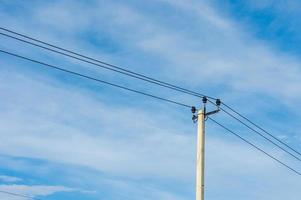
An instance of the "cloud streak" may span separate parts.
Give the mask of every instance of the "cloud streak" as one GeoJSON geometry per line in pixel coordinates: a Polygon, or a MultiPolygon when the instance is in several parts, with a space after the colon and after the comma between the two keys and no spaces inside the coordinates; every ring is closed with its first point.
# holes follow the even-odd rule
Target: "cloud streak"
{"type": "Polygon", "coordinates": [[[0,197],[1,199],[10,200],[22,200],[25,198],[21,196],[23,196],[35,197],[44,196],[48,196],[58,192],[70,192],[74,191],[73,189],[61,186],[47,186],[41,185],[37,186],[19,185],[0,185],[0,191],[3,191],[8,192],[6,193],[0,193],[0,197]],[[16,194],[15,196],[11,195],[12,194],[16,194]],[[11,194],[9,194],[7,193],[11,193],[11,194]],[[16,196],[19,195],[21,195],[20,196],[16,196]]]}

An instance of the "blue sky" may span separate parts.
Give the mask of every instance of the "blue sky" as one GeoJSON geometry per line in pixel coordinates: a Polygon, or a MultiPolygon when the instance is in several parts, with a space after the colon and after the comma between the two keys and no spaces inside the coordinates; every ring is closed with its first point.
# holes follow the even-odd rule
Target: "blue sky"
{"type": "MultiPolygon", "coordinates": [[[[117,1],[18,1],[0,0],[0,17],[2,26],[91,56],[202,93],[218,97],[263,126],[276,136],[300,151],[301,72],[300,23],[300,1],[251,0],[241,1],[232,0],[222,1],[191,0],[117,1]]],[[[191,111],[179,107],[67,75],[30,63],[0,54],[0,150],[0,190],[24,194],[47,200],[73,199],[88,200],[142,200],[185,200],[194,199],[196,127],[191,121],[191,111]]],[[[262,200],[271,199],[278,200],[286,198],[297,200],[300,195],[300,178],[260,153],[208,122],[206,139],[206,197],[213,200],[252,199],[262,200]]],[[[199,99],[173,92],[25,45],[0,36],[0,48],[64,67],[79,72],[199,107],[201,103],[199,99]]],[[[215,117],[264,149],[297,169],[301,170],[301,165],[221,113],[215,117]]],[[[23,198],[0,194],[0,198],[6,200],[21,200],[23,198]]]]}

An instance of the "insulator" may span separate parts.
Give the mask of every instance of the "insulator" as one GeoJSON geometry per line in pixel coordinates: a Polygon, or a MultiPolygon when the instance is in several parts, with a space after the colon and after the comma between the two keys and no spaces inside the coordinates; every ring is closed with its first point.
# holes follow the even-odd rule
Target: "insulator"
{"type": "Polygon", "coordinates": [[[202,99],[203,103],[206,104],[207,102],[207,97],[205,95],[202,99]]]}
{"type": "Polygon", "coordinates": [[[197,121],[198,117],[195,115],[192,116],[192,121],[195,122],[197,121]]]}
{"type": "Polygon", "coordinates": [[[192,106],[194,107],[191,107],[191,111],[192,113],[196,113],[196,107],[192,106]]]}

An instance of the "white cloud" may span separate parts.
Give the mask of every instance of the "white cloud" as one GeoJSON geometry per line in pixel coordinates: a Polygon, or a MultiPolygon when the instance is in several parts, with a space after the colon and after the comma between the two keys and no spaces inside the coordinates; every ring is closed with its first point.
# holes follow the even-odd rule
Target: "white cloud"
{"type": "Polygon", "coordinates": [[[61,31],[75,34],[78,32],[85,30],[91,26],[91,18],[87,16],[87,11],[90,7],[85,6],[85,4],[79,2],[73,2],[71,3],[67,1],[60,1],[62,2],[50,3],[51,2],[46,3],[36,6],[36,12],[33,13],[33,17],[39,20],[39,24],[41,24],[49,29],[56,29],[56,31],[61,31]]]}
{"type": "Polygon", "coordinates": [[[73,189],[61,186],[49,186],[39,185],[35,186],[21,185],[0,185],[0,191],[8,192],[4,193],[0,192],[0,198],[4,200],[24,200],[24,196],[36,197],[41,196],[48,196],[58,192],[70,192],[74,191],[73,189]],[[12,194],[16,194],[15,196],[11,195],[12,194]],[[11,194],[9,194],[7,193],[11,193],[11,194]]]}
{"type": "MultiPolygon", "coordinates": [[[[188,133],[175,130],[169,126],[165,128],[160,119],[150,119],[147,111],[125,108],[121,110],[106,106],[99,102],[92,99],[92,94],[88,93],[83,94],[73,87],[53,87],[54,83],[36,81],[32,75],[30,79],[20,75],[9,74],[1,72],[3,83],[0,88],[1,93],[5,93],[5,101],[1,102],[3,108],[9,109],[2,111],[0,130],[2,143],[0,145],[3,154],[14,156],[43,159],[52,162],[87,167],[103,173],[109,176],[116,176],[139,180],[144,179],[173,180],[178,182],[191,184],[194,180],[195,135],[188,133]],[[112,125],[117,119],[119,123],[118,127],[112,125]],[[162,129],[155,128],[161,125],[162,129]],[[118,130],[123,130],[120,134],[118,130]],[[10,81],[5,77],[9,77],[10,81]]],[[[257,152],[251,151],[247,146],[216,138],[209,135],[207,139],[208,151],[208,175],[210,179],[208,186],[211,191],[218,186],[228,188],[226,182],[235,179],[234,185],[239,184],[241,188],[248,187],[248,183],[243,181],[245,176],[250,176],[257,180],[265,179],[262,184],[275,188],[280,187],[273,182],[275,172],[280,176],[288,176],[287,183],[295,183],[295,179],[288,172],[257,152]]],[[[154,197],[172,199],[184,199],[180,197],[174,197],[170,191],[160,190],[147,186],[142,191],[152,192],[148,198],[154,197]]],[[[128,183],[128,187],[135,187],[135,184],[120,180],[124,184],[128,183]]],[[[296,188],[291,188],[287,191],[295,192],[296,188]]],[[[137,197],[142,196],[138,191],[137,197]]],[[[172,121],[168,117],[166,121],[172,121]]],[[[282,158],[282,154],[277,155],[282,158]]]]}
{"type": "MultiPolygon", "coordinates": [[[[174,171],[178,171],[190,165],[194,161],[178,163],[178,159],[183,159],[190,154],[189,148],[182,150],[186,146],[191,147],[193,143],[192,138],[181,134],[174,130],[169,131],[157,128],[161,117],[154,119],[148,118],[146,113],[139,110],[124,108],[124,109],[109,107],[89,97],[85,97],[81,94],[75,91],[70,92],[28,79],[19,75],[17,79],[10,76],[10,84],[0,86],[1,92],[6,94],[6,100],[2,102],[3,116],[6,115],[6,120],[1,122],[1,138],[7,140],[0,145],[8,155],[31,157],[50,160],[56,162],[60,162],[85,166],[115,174],[130,176],[134,174],[138,176],[164,176],[185,179],[191,173],[174,173],[170,171],[170,166],[179,165],[174,171]],[[153,147],[160,145],[160,151],[152,151],[153,147]],[[120,121],[118,127],[113,128],[116,121],[120,121]],[[26,91],[30,88],[31,95],[26,91]],[[14,97],[18,95],[18,100],[14,97]],[[154,163],[154,159],[159,161],[154,163]],[[166,158],[170,162],[165,162],[166,158]],[[70,123],[73,125],[65,125],[70,123]]],[[[1,80],[6,76],[4,72],[1,80]]]]}
{"type": "Polygon", "coordinates": [[[211,6],[209,1],[203,0],[199,1],[193,0],[188,1],[178,0],[158,0],[163,2],[167,2],[173,6],[180,7],[178,8],[184,9],[189,13],[193,12],[194,13],[200,18],[207,21],[207,23],[219,29],[226,31],[226,35],[230,32],[234,31],[232,22],[223,18],[222,17],[217,15],[215,9],[211,6]]]}
{"type": "MultiPolygon", "coordinates": [[[[159,70],[167,79],[184,81],[197,87],[207,84],[209,89],[213,86],[223,85],[227,87],[226,93],[237,91],[241,93],[246,91],[255,93],[264,94],[274,97],[280,96],[288,103],[300,99],[299,90],[300,82],[299,77],[301,73],[300,68],[300,59],[269,48],[266,44],[251,37],[245,31],[241,25],[216,11],[209,2],[192,0],[188,2],[180,0],[174,1],[162,0],[163,3],[189,14],[193,20],[180,30],[172,27],[175,22],[168,18],[163,22],[154,20],[151,16],[130,5],[114,2],[106,3],[102,1],[92,4],[94,8],[82,9],[83,4],[68,6],[68,9],[64,9],[68,3],[64,2],[51,4],[47,12],[42,11],[43,6],[33,14],[34,20],[37,24],[47,24],[51,23],[58,26],[55,13],[68,13],[60,15],[61,23],[64,28],[59,31],[46,30],[53,34],[45,34],[54,40],[62,40],[74,47],[77,36],[72,34],[74,29],[69,27],[82,27],[78,31],[84,33],[90,30],[91,24],[102,24],[98,27],[93,27],[95,31],[108,35],[118,44],[134,50],[154,53],[160,59],[169,63],[159,70]],[[45,14],[49,13],[51,17],[40,17],[41,13],[45,14]],[[79,13],[75,19],[72,18],[74,13],[79,13]],[[58,31],[61,36],[54,36],[58,31]],[[116,12],[110,12],[113,8],[116,12]],[[64,39],[64,35],[69,37],[64,39]],[[174,71],[171,76],[170,71],[174,71]]],[[[113,55],[112,60],[121,60],[113,55]]]]}
{"type": "Polygon", "coordinates": [[[22,181],[22,179],[17,177],[2,175],[0,175],[0,181],[10,183],[18,182],[22,181]]]}
{"type": "Polygon", "coordinates": [[[105,182],[107,184],[112,188],[114,188],[114,190],[119,191],[117,196],[112,198],[115,200],[116,198],[116,200],[121,198],[126,199],[130,199],[137,200],[139,199],[148,200],[156,199],[161,200],[184,200],[188,199],[187,197],[183,197],[182,195],[175,194],[170,191],[166,191],[153,186],[151,187],[146,184],[141,184],[127,181],[107,179],[105,182]],[[132,195],[135,194],[135,196],[132,195]]]}

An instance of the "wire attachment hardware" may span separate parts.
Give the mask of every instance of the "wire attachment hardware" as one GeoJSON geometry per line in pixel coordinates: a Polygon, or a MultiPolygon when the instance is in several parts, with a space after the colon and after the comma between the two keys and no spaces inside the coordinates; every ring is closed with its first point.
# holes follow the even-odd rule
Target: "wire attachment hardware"
{"type": "Polygon", "coordinates": [[[198,120],[198,116],[197,115],[194,115],[192,116],[192,120],[195,124],[198,120]]]}
{"type": "Polygon", "coordinates": [[[195,124],[196,123],[198,119],[198,116],[195,114],[197,111],[196,107],[192,106],[194,107],[191,107],[191,112],[193,113],[192,120],[195,124]]]}
{"type": "MultiPolygon", "coordinates": [[[[218,113],[220,110],[221,103],[222,103],[220,99],[216,99],[215,106],[216,104],[217,109],[209,112],[206,112],[206,105],[208,100],[206,96],[205,95],[202,99],[202,101],[204,105],[203,107],[205,115],[204,113],[205,122],[207,120],[209,115],[212,115],[218,113]]],[[[191,107],[191,111],[193,115],[192,118],[192,120],[195,124],[198,120],[198,115],[196,114],[198,110],[197,110],[195,106],[191,107]]]]}
{"type": "Polygon", "coordinates": [[[215,103],[217,107],[217,109],[213,111],[207,112],[205,112],[205,118],[209,116],[210,115],[212,115],[218,113],[220,110],[221,100],[220,99],[216,99],[216,102],[215,103]]]}
{"type": "Polygon", "coordinates": [[[205,95],[202,99],[203,103],[206,104],[208,99],[207,98],[205,95]]]}

